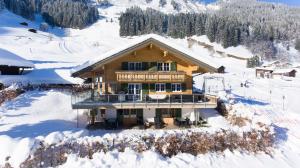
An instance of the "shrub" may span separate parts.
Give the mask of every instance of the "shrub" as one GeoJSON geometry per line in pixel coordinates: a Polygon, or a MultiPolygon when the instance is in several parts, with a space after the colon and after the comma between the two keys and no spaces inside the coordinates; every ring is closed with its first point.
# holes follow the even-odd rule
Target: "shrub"
{"type": "Polygon", "coordinates": [[[231,151],[237,150],[250,153],[264,152],[271,155],[271,150],[274,145],[274,136],[267,127],[265,129],[257,130],[250,130],[249,132],[245,132],[241,135],[235,132],[226,130],[221,130],[218,132],[212,134],[205,132],[195,132],[172,134],[167,134],[157,138],[153,136],[144,136],[136,137],[134,141],[130,138],[116,139],[110,140],[104,139],[100,141],[90,142],[85,142],[81,143],[76,140],[72,141],[64,142],[60,144],[52,144],[48,145],[41,142],[39,147],[22,163],[20,167],[40,167],[42,163],[42,167],[55,167],[66,162],[68,154],[77,154],[79,157],[92,159],[93,154],[99,152],[105,152],[116,150],[123,153],[127,147],[137,152],[142,152],[148,150],[153,149],[163,156],[166,157],[170,157],[180,153],[188,153],[194,155],[203,154],[211,152],[222,152],[227,149],[231,151]]]}

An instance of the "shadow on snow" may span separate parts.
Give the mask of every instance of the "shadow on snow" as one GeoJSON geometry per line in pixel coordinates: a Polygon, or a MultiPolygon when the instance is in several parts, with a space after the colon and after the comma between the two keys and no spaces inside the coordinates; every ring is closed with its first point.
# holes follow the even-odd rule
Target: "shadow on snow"
{"type": "Polygon", "coordinates": [[[7,131],[0,132],[0,135],[6,135],[12,138],[28,138],[26,137],[33,138],[39,136],[46,136],[51,133],[53,132],[60,131],[76,131],[76,122],[67,121],[63,120],[48,120],[33,124],[29,124],[19,125],[14,127],[7,131]]]}
{"type": "Polygon", "coordinates": [[[257,105],[264,106],[270,104],[262,101],[255,100],[250,98],[245,98],[245,97],[234,94],[235,100],[244,104],[253,105],[257,105]]]}

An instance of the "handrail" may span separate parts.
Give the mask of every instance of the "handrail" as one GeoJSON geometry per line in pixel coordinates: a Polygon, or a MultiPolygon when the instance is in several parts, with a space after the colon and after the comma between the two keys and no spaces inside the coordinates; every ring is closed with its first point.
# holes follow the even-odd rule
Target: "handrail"
{"type": "Polygon", "coordinates": [[[159,104],[179,104],[183,105],[185,103],[197,104],[198,103],[207,103],[216,104],[217,102],[217,97],[215,96],[209,96],[202,94],[175,94],[171,95],[155,94],[146,94],[142,95],[132,94],[110,94],[96,95],[93,97],[91,96],[91,92],[86,92],[82,94],[80,94],[76,93],[72,95],[72,104],[81,103],[96,103],[94,102],[106,104],[117,103],[133,103],[133,105],[137,104],[138,103],[143,103],[147,104],[156,103],[159,107],[159,104]]]}

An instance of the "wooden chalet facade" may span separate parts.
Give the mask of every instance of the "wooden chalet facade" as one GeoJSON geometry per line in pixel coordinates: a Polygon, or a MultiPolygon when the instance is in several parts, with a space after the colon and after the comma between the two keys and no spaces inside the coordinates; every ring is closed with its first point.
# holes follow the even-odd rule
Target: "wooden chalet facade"
{"type": "Polygon", "coordinates": [[[166,43],[162,37],[153,36],[138,41],[125,48],[110,53],[104,58],[87,65],[84,65],[72,74],[73,77],[79,77],[85,79],[91,78],[91,91],[85,94],[85,96],[79,94],[72,97],[72,105],[73,109],[90,109],[98,117],[106,119],[112,118],[116,118],[119,123],[128,126],[146,122],[146,121],[153,122],[159,118],[168,124],[173,124],[175,117],[194,119],[199,120],[199,111],[203,108],[215,108],[217,104],[217,97],[201,94],[197,94],[193,93],[193,74],[196,73],[218,72],[218,66],[212,65],[206,61],[201,61],[201,54],[197,55],[200,59],[196,59],[194,54],[193,56],[169,43],[166,43]]]}

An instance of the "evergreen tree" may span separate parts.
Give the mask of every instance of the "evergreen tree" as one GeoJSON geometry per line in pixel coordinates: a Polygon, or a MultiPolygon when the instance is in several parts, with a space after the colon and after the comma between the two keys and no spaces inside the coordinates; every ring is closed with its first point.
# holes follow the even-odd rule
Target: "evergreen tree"
{"type": "Polygon", "coordinates": [[[295,49],[297,49],[300,53],[300,39],[296,39],[295,45],[295,49]]]}
{"type": "Polygon", "coordinates": [[[4,8],[5,4],[4,5],[4,0],[0,0],[0,11],[4,8]]]}
{"type": "Polygon", "coordinates": [[[159,2],[159,6],[162,7],[164,7],[167,3],[167,1],[165,0],[160,0],[159,2]]]}
{"type": "Polygon", "coordinates": [[[64,27],[79,28],[83,28],[88,25],[95,22],[98,18],[98,11],[96,7],[90,5],[88,0],[4,0],[5,6],[11,11],[25,18],[33,20],[35,13],[41,13],[46,22],[52,25],[57,26],[64,27]]]}

